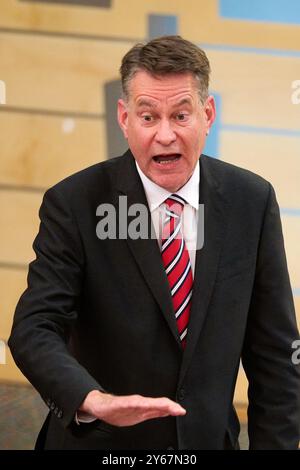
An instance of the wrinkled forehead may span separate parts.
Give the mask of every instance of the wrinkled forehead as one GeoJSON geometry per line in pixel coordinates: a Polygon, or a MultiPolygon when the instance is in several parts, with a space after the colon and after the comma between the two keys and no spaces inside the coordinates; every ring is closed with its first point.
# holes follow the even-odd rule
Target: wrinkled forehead
{"type": "Polygon", "coordinates": [[[178,102],[182,105],[185,104],[191,104],[199,97],[199,87],[196,79],[190,72],[184,73],[157,75],[153,75],[143,70],[140,70],[134,75],[129,83],[129,99],[140,105],[155,106],[159,101],[178,102]]]}

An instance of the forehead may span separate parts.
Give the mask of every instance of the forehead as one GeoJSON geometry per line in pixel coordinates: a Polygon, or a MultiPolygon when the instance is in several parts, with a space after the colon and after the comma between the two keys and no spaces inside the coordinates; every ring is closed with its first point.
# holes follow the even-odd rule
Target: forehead
{"type": "Polygon", "coordinates": [[[190,73],[171,74],[158,76],[154,76],[145,71],[138,71],[131,80],[129,86],[129,99],[130,99],[137,103],[146,99],[156,101],[164,101],[171,102],[181,100],[185,98],[194,101],[198,96],[198,91],[199,91],[195,77],[190,73]]]}

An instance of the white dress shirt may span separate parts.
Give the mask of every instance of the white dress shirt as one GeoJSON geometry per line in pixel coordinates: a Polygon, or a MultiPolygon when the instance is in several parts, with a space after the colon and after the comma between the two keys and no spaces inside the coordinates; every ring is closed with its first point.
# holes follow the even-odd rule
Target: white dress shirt
{"type": "MultiPolygon", "coordinates": [[[[199,198],[200,176],[200,166],[198,161],[192,175],[185,185],[175,193],[181,196],[186,202],[183,210],[182,219],[183,234],[185,241],[189,253],[193,274],[194,276],[197,239],[197,224],[199,213],[199,198]]],[[[172,193],[165,189],[159,186],[148,178],[141,170],[137,162],[135,163],[144,188],[151,215],[151,217],[157,239],[160,247],[161,247],[161,236],[163,224],[165,216],[165,201],[172,193]]]]}

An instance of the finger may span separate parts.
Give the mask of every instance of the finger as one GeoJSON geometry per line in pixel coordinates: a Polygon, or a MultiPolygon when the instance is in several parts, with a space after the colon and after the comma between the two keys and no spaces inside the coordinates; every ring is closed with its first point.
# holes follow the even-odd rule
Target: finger
{"type": "Polygon", "coordinates": [[[178,416],[184,415],[186,414],[186,410],[180,405],[176,403],[169,400],[165,401],[165,400],[160,401],[162,402],[155,402],[147,403],[145,402],[142,406],[142,410],[140,410],[144,413],[154,413],[158,415],[156,416],[159,416],[163,414],[167,415],[178,416]]]}
{"type": "Polygon", "coordinates": [[[143,421],[146,420],[150,419],[161,418],[169,416],[177,416],[184,415],[186,414],[186,410],[181,407],[181,410],[177,411],[176,412],[168,409],[154,409],[148,410],[143,413],[140,416],[143,421]]]}
{"type": "Polygon", "coordinates": [[[186,414],[186,411],[182,406],[175,402],[167,398],[159,398],[157,399],[153,399],[157,401],[153,402],[153,403],[157,409],[165,410],[167,412],[171,415],[175,416],[179,415],[183,415],[186,414]]]}
{"type": "Polygon", "coordinates": [[[170,416],[171,415],[167,412],[160,411],[154,410],[156,411],[148,411],[148,412],[141,415],[140,416],[139,418],[140,422],[152,419],[155,419],[162,418],[170,416]]]}

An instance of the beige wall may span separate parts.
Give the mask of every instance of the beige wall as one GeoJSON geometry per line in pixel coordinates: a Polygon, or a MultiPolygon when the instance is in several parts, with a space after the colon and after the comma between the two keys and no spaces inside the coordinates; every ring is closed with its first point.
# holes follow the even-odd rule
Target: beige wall
{"type": "MultiPolygon", "coordinates": [[[[216,0],[189,0],[188,5],[180,0],[153,0],[147,2],[136,0],[114,0],[112,9],[89,8],[26,2],[15,0],[1,0],[0,29],[0,79],[6,83],[7,95],[7,106],[0,105],[0,325],[0,340],[8,338],[16,302],[26,286],[27,264],[33,257],[32,242],[38,228],[38,210],[44,190],[62,178],[82,168],[106,159],[105,101],[103,87],[106,82],[118,78],[118,68],[122,56],[134,42],[147,37],[147,17],[149,13],[178,15],[179,34],[199,44],[205,44],[212,67],[212,89],[222,97],[220,144],[220,158],[249,169],[267,178],[274,185],[281,207],[299,210],[300,206],[300,106],[291,104],[291,82],[300,78],[299,56],[289,54],[300,41],[300,28],[292,25],[270,24],[240,21],[223,20],[218,15],[216,0]],[[245,49],[235,50],[232,46],[259,48],[285,49],[286,55],[250,52],[245,49]],[[249,127],[272,128],[274,133],[249,131],[249,127]],[[236,125],[245,127],[244,131],[233,129],[236,125]],[[282,133],[282,129],[299,132],[294,135],[290,132],[282,133]]],[[[282,218],[292,285],[296,292],[295,300],[298,318],[300,324],[300,274],[299,261],[300,217],[284,211],[282,218]]],[[[23,377],[17,369],[7,350],[7,365],[0,365],[0,380],[24,381],[23,377]]],[[[246,380],[241,371],[236,394],[236,402],[246,403],[246,380]]]]}

